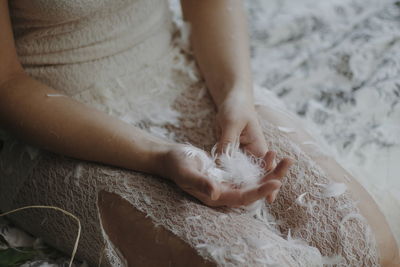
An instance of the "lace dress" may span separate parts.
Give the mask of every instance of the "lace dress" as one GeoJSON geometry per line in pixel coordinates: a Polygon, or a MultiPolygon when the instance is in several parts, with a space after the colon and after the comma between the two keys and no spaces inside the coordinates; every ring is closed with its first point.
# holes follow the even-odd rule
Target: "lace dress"
{"type": "MultiPolygon", "coordinates": [[[[103,190],[116,193],[144,213],[157,225],[161,225],[187,243],[203,257],[221,266],[320,266],[324,264],[336,264],[340,266],[379,266],[379,257],[374,235],[348,191],[340,194],[326,194],[333,184],[321,168],[296,144],[288,138],[289,129],[270,123],[260,115],[260,121],[270,149],[277,151],[280,158],[288,156],[295,159],[295,165],[291,168],[275,203],[264,208],[268,219],[261,219],[249,210],[206,207],[183,192],[178,187],[159,178],[128,170],[68,158],[28,146],[3,133],[1,139],[5,142],[0,154],[0,209],[7,210],[22,206],[36,204],[57,206],[67,210],[79,217],[83,228],[77,256],[96,265],[104,245],[106,257],[102,264],[116,266],[123,264],[101,226],[97,204],[98,191],[103,190]]],[[[188,142],[207,151],[216,143],[215,128],[215,108],[184,41],[185,32],[176,31],[167,2],[162,0],[58,0],[10,0],[10,9],[17,50],[21,63],[30,75],[60,91],[60,95],[50,95],[46,97],[60,97],[64,94],[162,137],[179,142],[188,142]]],[[[28,210],[11,217],[19,225],[69,254],[75,241],[76,225],[72,219],[49,210],[28,210]]],[[[275,106],[276,112],[286,113],[285,109],[276,106],[277,100],[263,88],[256,89],[257,104],[275,106]]]]}

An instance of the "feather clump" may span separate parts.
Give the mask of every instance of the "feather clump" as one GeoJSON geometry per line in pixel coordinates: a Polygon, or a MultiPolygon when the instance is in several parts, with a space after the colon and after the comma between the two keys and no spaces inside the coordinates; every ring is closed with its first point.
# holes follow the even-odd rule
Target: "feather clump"
{"type": "Polygon", "coordinates": [[[240,188],[248,188],[257,185],[265,174],[265,171],[263,167],[264,163],[263,159],[255,157],[246,153],[242,150],[241,150],[237,144],[229,144],[222,154],[217,155],[215,145],[211,151],[211,155],[208,155],[205,151],[189,145],[185,149],[185,154],[189,157],[197,157],[200,161],[200,171],[215,181],[229,183],[240,188]]]}

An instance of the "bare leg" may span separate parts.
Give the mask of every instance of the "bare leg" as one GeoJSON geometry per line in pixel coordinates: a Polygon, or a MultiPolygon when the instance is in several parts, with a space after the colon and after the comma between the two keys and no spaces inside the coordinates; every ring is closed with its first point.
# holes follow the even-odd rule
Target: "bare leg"
{"type": "Polygon", "coordinates": [[[359,199],[358,207],[363,215],[368,221],[375,234],[380,253],[382,266],[400,266],[399,251],[396,242],[384,217],[377,205],[372,198],[360,184],[331,157],[321,157],[317,156],[312,152],[313,148],[308,145],[302,144],[306,141],[313,141],[313,138],[304,129],[299,120],[292,118],[284,113],[278,112],[274,109],[264,106],[258,106],[257,110],[261,118],[277,126],[289,127],[296,129],[296,133],[288,133],[286,134],[288,138],[296,143],[322,168],[327,175],[329,177],[336,182],[345,183],[349,189],[354,199],[359,199]],[[345,176],[351,179],[345,179],[345,176]]]}
{"type": "Polygon", "coordinates": [[[140,212],[127,201],[123,199],[117,194],[101,191],[99,195],[98,203],[103,227],[112,243],[118,248],[130,266],[214,266],[214,264],[205,260],[192,248],[177,236],[162,227],[156,227],[153,223],[150,218],[146,218],[144,213],[140,212]]]}

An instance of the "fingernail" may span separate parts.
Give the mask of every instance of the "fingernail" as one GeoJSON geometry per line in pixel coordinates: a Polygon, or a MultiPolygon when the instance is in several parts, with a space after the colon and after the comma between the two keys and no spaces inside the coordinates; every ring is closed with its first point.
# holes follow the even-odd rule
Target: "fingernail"
{"type": "Polygon", "coordinates": [[[208,188],[206,194],[209,195],[207,196],[211,198],[211,200],[215,200],[216,196],[215,190],[212,188],[208,188]]]}
{"type": "Polygon", "coordinates": [[[279,192],[279,189],[277,189],[273,191],[272,194],[272,202],[274,202],[279,192]]]}
{"type": "Polygon", "coordinates": [[[218,200],[220,197],[221,193],[218,188],[214,188],[211,195],[211,199],[214,200],[218,200]]]}
{"type": "Polygon", "coordinates": [[[212,199],[210,200],[214,200],[215,196],[214,190],[210,189],[208,192],[208,196],[212,199]]]}

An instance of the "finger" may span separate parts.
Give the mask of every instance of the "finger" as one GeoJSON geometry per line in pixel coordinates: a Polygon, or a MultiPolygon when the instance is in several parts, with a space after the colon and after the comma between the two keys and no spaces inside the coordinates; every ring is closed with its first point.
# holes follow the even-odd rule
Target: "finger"
{"type": "Polygon", "coordinates": [[[205,194],[196,190],[191,189],[189,190],[184,190],[188,193],[193,196],[197,199],[201,201],[204,204],[211,207],[216,207],[221,205],[218,205],[217,201],[211,200],[211,198],[205,194]]]}
{"type": "Polygon", "coordinates": [[[240,139],[240,143],[243,149],[247,152],[255,156],[260,158],[265,156],[268,149],[265,138],[262,132],[257,120],[253,120],[244,128],[241,134],[240,139]]]}
{"type": "Polygon", "coordinates": [[[259,187],[248,191],[243,194],[241,202],[245,204],[242,205],[248,205],[262,198],[264,198],[271,194],[273,192],[277,190],[281,187],[282,183],[280,181],[276,180],[272,180],[263,184],[259,187]]]}
{"type": "Polygon", "coordinates": [[[281,178],[285,176],[289,169],[292,164],[292,160],[288,158],[285,158],[281,160],[276,167],[273,172],[277,177],[281,178]]]}
{"type": "Polygon", "coordinates": [[[276,152],[272,151],[268,151],[265,156],[264,159],[265,164],[264,169],[268,172],[272,171],[274,163],[274,160],[276,156],[276,152]]]}
{"type": "Polygon", "coordinates": [[[249,144],[245,145],[241,142],[242,148],[249,154],[254,156],[258,158],[260,158],[264,157],[267,151],[268,150],[266,145],[263,144],[262,139],[261,141],[258,139],[254,139],[254,142],[249,144]]]}
{"type": "Polygon", "coordinates": [[[268,195],[266,199],[269,204],[270,202],[270,204],[274,202],[280,190],[279,189],[275,189],[272,193],[268,195]]]}
{"type": "Polygon", "coordinates": [[[192,176],[187,178],[188,183],[187,184],[182,186],[183,189],[191,194],[196,191],[204,195],[212,200],[217,200],[220,196],[221,193],[218,186],[215,182],[201,174],[202,173],[193,173],[190,175],[192,176]]]}
{"type": "Polygon", "coordinates": [[[272,172],[267,173],[267,175],[260,181],[265,182],[269,180],[276,179],[280,180],[283,179],[292,164],[292,160],[288,159],[289,158],[285,158],[281,160],[272,172]]]}
{"type": "Polygon", "coordinates": [[[221,129],[221,136],[218,142],[217,147],[217,153],[220,154],[224,152],[226,148],[229,144],[234,144],[238,143],[240,134],[241,134],[242,128],[237,125],[227,125],[221,129]]]}
{"type": "Polygon", "coordinates": [[[262,198],[265,198],[267,195],[275,190],[280,188],[282,182],[276,181],[268,181],[268,182],[250,189],[245,190],[241,189],[236,189],[228,190],[221,192],[221,196],[219,200],[219,204],[232,207],[236,207],[250,204],[262,198]]]}
{"type": "Polygon", "coordinates": [[[206,205],[212,207],[217,207],[216,202],[210,199],[210,197],[205,194],[202,193],[202,192],[192,189],[185,189],[185,193],[186,192],[193,196],[201,202],[206,205]]]}

